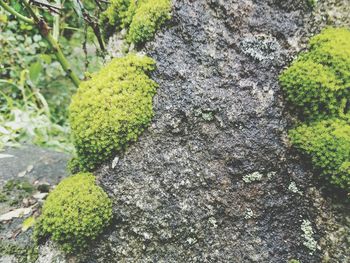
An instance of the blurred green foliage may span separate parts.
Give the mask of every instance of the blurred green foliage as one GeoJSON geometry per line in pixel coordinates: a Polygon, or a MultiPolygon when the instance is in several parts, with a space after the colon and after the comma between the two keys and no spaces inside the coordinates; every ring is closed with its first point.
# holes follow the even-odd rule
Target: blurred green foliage
{"type": "MultiPolygon", "coordinates": [[[[62,69],[46,42],[41,36],[36,28],[17,20],[0,8],[0,44],[1,48],[0,61],[0,149],[6,146],[14,146],[20,143],[30,143],[48,147],[62,151],[73,152],[73,147],[70,141],[69,130],[67,122],[67,110],[71,96],[75,91],[75,87],[62,69]]],[[[102,59],[98,56],[93,34],[91,30],[85,31],[81,20],[75,13],[71,2],[67,1],[64,8],[68,11],[61,17],[58,27],[59,41],[64,53],[71,64],[73,71],[77,73],[80,78],[84,79],[86,71],[92,72],[98,70],[102,64],[102,59]],[[83,42],[86,43],[84,52],[83,42]]],[[[19,12],[26,14],[18,1],[12,1],[11,6],[19,12]]],[[[42,12],[49,24],[53,24],[53,16],[46,12],[42,12]]]]}

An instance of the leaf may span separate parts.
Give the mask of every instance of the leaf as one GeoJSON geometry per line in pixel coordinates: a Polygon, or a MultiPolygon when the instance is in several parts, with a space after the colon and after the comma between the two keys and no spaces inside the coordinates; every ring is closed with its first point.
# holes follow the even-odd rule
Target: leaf
{"type": "Polygon", "coordinates": [[[76,13],[79,18],[79,19],[83,20],[84,19],[83,14],[83,8],[81,4],[80,0],[74,0],[73,3],[73,7],[76,13]]]}
{"type": "Polygon", "coordinates": [[[34,63],[33,62],[30,66],[29,73],[30,78],[33,83],[37,83],[39,77],[42,70],[42,66],[40,62],[38,61],[34,63]]]}
{"type": "Polygon", "coordinates": [[[5,128],[2,126],[0,126],[0,133],[1,133],[5,135],[11,134],[10,133],[10,131],[9,131],[5,128]]]}
{"type": "Polygon", "coordinates": [[[50,64],[52,61],[52,59],[50,55],[45,54],[41,54],[41,58],[46,64],[50,64]]]}
{"type": "Polygon", "coordinates": [[[42,37],[39,35],[37,34],[33,36],[33,40],[36,42],[38,42],[42,40],[42,37]]]}

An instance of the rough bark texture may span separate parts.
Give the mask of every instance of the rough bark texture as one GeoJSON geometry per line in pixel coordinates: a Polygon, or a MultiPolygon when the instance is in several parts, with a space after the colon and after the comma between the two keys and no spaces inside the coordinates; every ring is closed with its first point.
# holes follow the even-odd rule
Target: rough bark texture
{"type": "MultiPolygon", "coordinates": [[[[174,1],[173,18],[167,29],[160,33],[153,42],[146,44],[145,52],[156,60],[158,69],[152,78],[159,83],[158,95],[154,99],[155,117],[149,129],[124,153],[114,160],[115,167],[108,163],[98,171],[100,182],[114,202],[115,223],[81,261],[91,262],[286,262],[291,259],[298,259],[302,262],[320,262],[328,257],[331,262],[349,262],[349,252],[346,237],[347,228],[335,238],[336,242],[329,242],[330,228],[335,234],[339,226],[327,200],[320,194],[320,188],[314,185],[308,164],[290,150],[286,137],[289,117],[285,113],[285,107],[278,81],[278,75],[282,69],[305,44],[306,37],[326,25],[325,12],[336,9],[347,24],[347,17],[340,12],[348,5],[349,1],[327,1],[328,7],[322,1],[314,16],[305,1],[253,0],[188,0],[174,1]],[[301,227],[304,221],[310,221],[313,233],[306,237],[301,227]],[[314,239],[318,242],[315,252],[307,247],[314,239]]],[[[339,217],[344,219],[348,210],[339,217]]]]}

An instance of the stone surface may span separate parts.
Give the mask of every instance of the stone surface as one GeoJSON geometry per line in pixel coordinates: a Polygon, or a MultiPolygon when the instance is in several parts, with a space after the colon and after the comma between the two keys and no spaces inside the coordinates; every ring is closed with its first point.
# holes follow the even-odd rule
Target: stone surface
{"type": "Polygon", "coordinates": [[[66,174],[66,167],[69,156],[67,154],[56,152],[38,147],[28,145],[18,148],[10,148],[0,154],[12,156],[8,158],[0,158],[0,188],[9,180],[12,179],[24,178],[33,183],[36,181],[57,184],[66,174]]]}
{"type": "Polygon", "coordinates": [[[67,176],[66,169],[66,165],[69,158],[68,154],[60,153],[34,146],[27,145],[19,148],[10,148],[1,153],[0,158],[0,193],[6,198],[0,202],[0,262],[27,262],[28,258],[27,254],[33,245],[31,237],[32,233],[32,229],[23,229],[22,224],[27,217],[32,216],[37,216],[43,198],[47,195],[46,191],[58,183],[63,178],[67,176]],[[8,182],[14,182],[14,187],[10,188],[6,186],[8,182]],[[26,186],[25,190],[19,188],[22,184],[26,186]],[[7,255],[10,253],[15,253],[15,255],[7,255]]]}
{"type": "Polygon", "coordinates": [[[65,263],[67,262],[63,253],[59,251],[57,247],[50,241],[49,241],[39,247],[40,251],[40,254],[36,262],[37,263],[65,263]]]}
{"type": "Polygon", "coordinates": [[[30,208],[19,208],[11,211],[5,214],[0,215],[0,222],[4,221],[8,221],[14,218],[17,218],[25,216],[31,213],[32,211],[32,207],[28,207],[30,208]]]}
{"type": "Polygon", "coordinates": [[[291,259],[298,259],[302,262],[317,263],[328,257],[331,262],[346,262],[350,260],[346,242],[340,237],[338,250],[329,243],[328,226],[340,228],[339,218],[345,218],[343,213],[338,219],[332,215],[331,201],[325,199],[315,182],[308,163],[291,150],[286,134],[290,119],[278,83],[278,74],[305,45],[307,38],[331,21],[332,10],[336,10],[334,17],[342,17],[342,24],[348,23],[348,19],[341,11],[341,6],[345,11],[349,1],[320,1],[320,6],[312,12],[306,1],[254,0],[206,0],[196,1],[174,1],[173,18],[166,30],[158,34],[155,41],[147,44],[144,51],[157,61],[158,70],[152,76],[160,85],[154,101],[155,117],[149,129],[124,153],[116,157],[117,162],[106,163],[98,172],[100,183],[113,200],[115,221],[105,234],[80,261],[87,262],[286,262],[291,259]],[[252,174],[259,175],[259,180],[246,181],[252,174]],[[315,250],[311,250],[305,244],[316,241],[315,250]],[[309,222],[307,236],[303,227],[305,220],[309,222]],[[298,189],[297,193],[290,190],[291,182],[298,189]]]}

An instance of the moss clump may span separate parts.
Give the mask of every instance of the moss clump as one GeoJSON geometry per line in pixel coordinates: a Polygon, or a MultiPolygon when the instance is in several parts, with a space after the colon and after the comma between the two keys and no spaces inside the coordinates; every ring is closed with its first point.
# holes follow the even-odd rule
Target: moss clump
{"type": "Polygon", "coordinates": [[[100,187],[95,184],[95,177],[89,173],[81,173],[64,179],[49,195],[43,206],[42,213],[36,226],[36,230],[37,236],[49,236],[61,246],[64,251],[69,253],[79,251],[87,246],[89,242],[97,237],[110,222],[112,215],[112,209],[111,202],[106,193],[100,187]]]}
{"type": "Polygon", "coordinates": [[[103,16],[108,19],[109,23],[116,27],[118,30],[125,29],[128,31],[126,39],[130,43],[140,44],[152,39],[157,30],[170,18],[171,6],[171,0],[112,0],[108,9],[104,12],[103,16]]]}
{"type": "Polygon", "coordinates": [[[126,22],[128,15],[128,11],[130,3],[130,0],[110,0],[110,3],[106,11],[101,14],[101,19],[104,20],[108,20],[108,23],[112,25],[117,27],[119,29],[123,28],[127,26],[126,22]]]}
{"type": "Polygon", "coordinates": [[[295,129],[290,131],[290,137],[292,142],[295,146],[311,156],[312,162],[315,167],[321,170],[321,173],[329,182],[350,192],[350,120],[330,119],[321,121],[308,125],[303,125],[295,129]]]}
{"type": "Polygon", "coordinates": [[[347,104],[350,86],[350,31],[344,28],[328,28],[310,40],[310,48],[308,52],[301,54],[297,60],[287,69],[280,75],[280,82],[288,100],[296,110],[302,119],[313,120],[342,115],[347,109],[347,104]]]}
{"type": "Polygon", "coordinates": [[[88,170],[92,170],[99,164],[109,158],[113,157],[113,154],[126,146],[128,142],[136,141],[138,137],[149,123],[153,115],[152,99],[156,92],[157,84],[148,77],[147,73],[151,71],[155,68],[155,62],[149,57],[130,54],[125,57],[115,59],[89,80],[82,83],[79,88],[76,95],[73,96],[70,108],[70,121],[74,143],[76,147],[77,155],[77,159],[83,169],[88,170]]]}
{"type": "Polygon", "coordinates": [[[350,31],[345,28],[327,28],[310,40],[309,51],[301,54],[295,62],[280,75],[280,83],[286,94],[288,100],[296,110],[300,118],[308,123],[290,131],[290,137],[293,144],[301,150],[311,156],[313,164],[329,182],[350,192],[350,115],[349,111],[350,79],[350,31]]]}
{"type": "Polygon", "coordinates": [[[316,7],[316,6],[318,2],[318,0],[308,0],[308,5],[312,8],[316,7]]]}
{"type": "Polygon", "coordinates": [[[6,183],[0,191],[2,191],[2,193],[0,193],[0,203],[4,202],[8,202],[9,205],[14,206],[12,205],[16,205],[19,203],[25,198],[29,197],[33,192],[35,190],[34,186],[25,179],[13,179],[6,182],[6,183]]]}
{"type": "Polygon", "coordinates": [[[151,39],[152,39],[157,30],[170,18],[170,1],[166,0],[149,0],[142,4],[135,10],[135,14],[130,25],[129,31],[127,37],[127,41],[137,44],[142,43],[151,39]]]}
{"type": "Polygon", "coordinates": [[[38,250],[36,246],[35,245],[22,247],[12,243],[6,242],[2,240],[0,240],[0,257],[4,255],[11,255],[15,256],[16,260],[16,262],[21,263],[35,263],[38,257],[38,250]]]}

